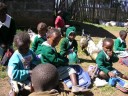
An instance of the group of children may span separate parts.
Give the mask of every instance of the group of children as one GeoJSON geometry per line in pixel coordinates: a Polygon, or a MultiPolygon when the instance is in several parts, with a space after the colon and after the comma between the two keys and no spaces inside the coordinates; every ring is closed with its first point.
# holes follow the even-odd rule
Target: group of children
{"type": "MultiPolygon", "coordinates": [[[[76,39],[75,41],[76,33],[76,29],[75,27],[71,27],[67,28],[66,33],[66,35],[62,40],[60,44],[60,52],[58,53],[55,47],[57,46],[60,41],[62,37],[61,32],[56,28],[50,28],[48,29],[46,24],[42,22],[40,22],[37,26],[38,35],[34,40],[30,49],[30,46],[31,43],[30,38],[27,32],[18,32],[15,36],[15,24],[10,16],[6,14],[7,12],[7,8],[5,4],[4,3],[0,3],[0,31],[1,37],[0,42],[0,46],[4,45],[5,46],[11,45],[13,40],[14,45],[16,48],[15,52],[14,52],[9,61],[8,66],[8,75],[10,78],[10,83],[12,87],[10,94],[14,94],[11,96],[15,96],[18,95],[19,90],[16,88],[19,88],[17,84],[21,83],[23,87],[27,85],[30,89],[32,91],[38,92],[30,94],[30,96],[39,96],[39,94],[46,94],[44,95],[51,94],[55,93],[55,94],[51,96],[57,96],[57,90],[55,90],[55,89],[58,84],[59,80],[63,80],[69,76],[73,86],[72,87],[71,91],[74,93],[82,92],[86,92],[87,90],[86,88],[82,87],[79,86],[78,81],[77,73],[75,69],[71,66],[68,65],[77,64],[78,62],[78,54],[77,56],[78,46],[76,39]],[[8,40],[4,38],[5,34],[11,38],[8,40]],[[46,91],[44,93],[40,92],[42,91],[46,91]],[[5,20],[7,19],[8,21],[5,20]],[[14,35],[14,40],[13,38],[14,35]]],[[[114,68],[112,67],[113,63],[113,62],[117,62],[119,59],[116,51],[127,51],[125,39],[126,39],[127,34],[124,30],[120,32],[120,37],[115,40],[115,43],[111,38],[107,38],[103,40],[103,50],[99,52],[99,53],[96,59],[96,62],[100,71],[99,72],[99,77],[106,79],[117,76],[117,75],[124,79],[128,80],[128,76],[126,76],[114,68]],[[114,46],[114,50],[113,52],[113,48],[114,46]]]]}

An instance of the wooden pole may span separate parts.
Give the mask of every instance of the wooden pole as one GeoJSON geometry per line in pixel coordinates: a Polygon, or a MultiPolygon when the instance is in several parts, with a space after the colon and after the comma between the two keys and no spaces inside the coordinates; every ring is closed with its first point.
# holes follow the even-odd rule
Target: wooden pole
{"type": "Polygon", "coordinates": [[[92,18],[92,22],[94,22],[95,14],[95,0],[93,2],[93,11],[92,18]]]}

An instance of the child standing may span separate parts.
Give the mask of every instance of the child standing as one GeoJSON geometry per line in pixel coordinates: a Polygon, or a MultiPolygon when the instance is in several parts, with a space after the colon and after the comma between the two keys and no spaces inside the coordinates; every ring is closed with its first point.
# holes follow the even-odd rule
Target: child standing
{"type": "Polygon", "coordinates": [[[56,17],[55,22],[55,28],[58,28],[56,29],[60,28],[64,28],[65,24],[65,22],[62,16],[63,16],[63,13],[60,9],[57,13],[58,16],[56,17]]]}
{"type": "Polygon", "coordinates": [[[78,86],[77,75],[76,77],[76,72],[73,68],[68,66],[68,60],[67,58],[62,56],[58,53],[57,52],[55,48],[58,44],[61,38],[61,32],[60,34],[59,30],[53,28],[49,30],[47,34],[47,41],[44,42],[42,48],[42,52],[41,56],[42,56],[41,60],[43,64],[48,63],[52,64],[57,67],[57,68],[59,75],[59,79],[62,80],[68,77],[70,77],[73,87],[72,85],[72,92],[76,93],[79,92],[83,92],[87,91],[87,90],[83,88],[78,86]]]}
{"type": "Polygon", "coordinates": [[[114,52],[117,53],[118,57],[120,58],[119,62],[128,66],[128,51],[127,53],[128,49],[126,44],[126,40],[125,40],[127,36],[127,32],[124,30],[122,30],[119,32],[119,36],[116,40],[115,38],[114,45],[114,52]]]}
{"type": "Polygon", "coordinates": [[[116,77],[116,75],[117,75],[124,79],[128,80],[128,77],[123,74],[115,69],[115,68],[112,67],[114,62],[117,62],[118,60],[118,59],[117,55],[113,52],[113,48],[114,42],[111,38],[107,38],[103,40],[103,50],[101,51],[100,52],[97,57],[96,59],[96,63],[98,64],[99,71],[100,69],[99,76],[104,79],[109,79],[111,77],[116,77]]]}
{"type": "MultiPolygon", "coordinates": [[[[40,62],[38,62],[38,59],[37,59],[35,54],[29,49],[30,45],[30,38],[28,34],[26,33],[28,32],[19,32],[19,33],[15,35],[14,40],[14,44],[17,49],[12,56],[9,61],[8,66],[8,75],[10,78],[10,82],[12,86],[11,86],[13,90],[12,91],[11,93],[15,94],[13,95],[15,96],[17,95],[19,91],[18,86],[19,85],[15,85],[19,82],[22,83],[24,85],[28,85],[30,83],[30,79],[31,69],[40,62]]],[[[23,87],[22,85],[21,88],[23,87]]]]}
{"type": "Polygon", "coordinates": [[[70,65],[71,64],[76,64],[78,61],[77,50],[78,50],[77,46],[78,47],[77,41],[75,40],[76,34],[76,28],[74,27],[69,27],[68,29],[67,27],[66,33],[66,37],[64,38],[63,39],[60,46],[60,54],[64,57],[68,57],[70,65]]]}
{"type": "Polygon", "coordinates": [[[64,35],[65,37],[65,32],[66,28],[67,28],[71,25],[65,25],[65,22],[63,18],[63,13],[60,9],[57,13],[57,16],[55,20],[55,28],[60,30],[63,37],[64,35]]]}
{"type": "Polygon", "coordinates": [[[12,50],[11,46],[12,46],[14,36],[16,33],[15,21],[14,20],[11,16],[7,14],[7,5],[1,2],[0,3],[0,57],[1,55],[3,59],[3,57],[5,52],[8,52],[6,51],[11,49],[12,50]]]}
{"type": "Polygon", "coordinates": [[[37,25],[38,36],[35,37],[34,42],[32,42],[32,50],[38,55],[41,53],[42,43],[47,40],[46,39],[47,25],[45,23],[41,22],[37,25]]]}

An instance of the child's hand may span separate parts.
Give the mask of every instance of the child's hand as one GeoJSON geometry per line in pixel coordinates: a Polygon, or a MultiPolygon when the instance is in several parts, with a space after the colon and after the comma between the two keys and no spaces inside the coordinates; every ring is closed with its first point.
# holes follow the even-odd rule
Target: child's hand
{"type": "Polygon", "coordinates": [[[112,72],[108,72],[109,77],[117,77],[115,76],[117,75],[112,72]]]}

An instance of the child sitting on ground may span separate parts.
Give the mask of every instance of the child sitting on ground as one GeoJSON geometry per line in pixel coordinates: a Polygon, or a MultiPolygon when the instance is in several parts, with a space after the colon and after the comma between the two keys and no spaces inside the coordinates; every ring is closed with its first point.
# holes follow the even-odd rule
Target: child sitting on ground
{"type": "Polygon", "coordinates": [[[125,30],[121,30],[119,33],[119,36],[116,40],[115,38],[114,45],[114,52],[117,53],[118,57],[120,58],[119,62],[128,66],[128,57],[127,59],[128,55],[128,51],[127,53],[128,50],[125,39],[126,39],[127,35],[127,32],[125,30]]]}
{"type": "MultiPolygon", "coordinates": [[[[30,38],[28,34],[26,33],[28,32],[20,32],[16,34],[14,38],[14,45],[17,49],[12,56],[9,61],[8,66],[8,75],[10,78],[10,82],[12,89],[13,90],[9,93],[14,95],[11,96],[17,96],[17,95],[19,92],[18,83],[22,84],[21,88],[24,88],[23,84],[24,85],[29,85],[30,81],[30,79],[31,69],[37,65],[37,64],[41,62],[38,61],[38,57],[37,59],[36,56],[33,51],[32,51],[29,49],[30,45],[30,38]]],[[[30,86],[26,87],[29,88],[29,87],[30,86]]]]}
{"type": "Polygon", "coordinates": [[[54,65],[50,64],[40,64],[36,66],[32,71],[31,77],[32,85],[32,89],[34,89],[34,92],[29,95],[30,96],[58,96],[58,93],[56,89],[55,89],[59,83],[59,76],[57,70],[57,69],[54,65]]]}
{"type": "Polygon", "coordinates": [[[57,68],[59,75],[59,79],[62,80],[68,77],[70,77],[73,87],[72,85],[72,92],[75,93],[80,92],[84,92],[88,90],[82,87],[79,87],[78,84],[76,72],[72,67],[68,66],[68,60],[67,58],[62,56],[58,53],[57,52],[55,48],[58,44],[61,38],[61,34],[59,30],[54,28],[53,28],[49,30],[47,34],[47,41],[46,41],[41,45],[43,45],[42,48],[42,52],[41,56],[42,56],[41,60],[43,64],[48,63],[50,63],[57,67],[57,68]]]}
{"type": "Polygon", "coordinates": [[[39,55],[41,53],[42,45],[43,42],[47,40],[46,39],[47,25],[45,23],[41,22],[37,25],[38,36],[35,37],[34,42],[32,42],[32,50],[37,54],[35,55],[39,55]]]}
{"type": "Polygon", "coordinates": [[[78,63],[78,58],[77,53],[78,47],[77,49],[78,45],[76,39],[75,41],[76,33],[76,28],[74,27],[69,27],[68,29],[67,27],[66,33],[66,37],[64,38],[63,39],[60,45],[60,53],[63,57],[67,57],[69,60],[69,64],[74,64],[78,63]]]}
{"type": "Polygon", "coordinates": [[[107,38],[103,40],[103,50],[99,52],[99,53],[96,59],[96,63],[98,64],[98,67],[100,71],[99,72],[99,77],[103,78],[104,79],[108,79],[112,77],[116,77],[117,75],[122,78],[128,80],[128,77],[123,74],[114,68],[112,67],[114,62],[117,62],[118,60],[118,59],[117,55],[113,52],[113,48],[114,42],[111,38],[107,38]]]}

